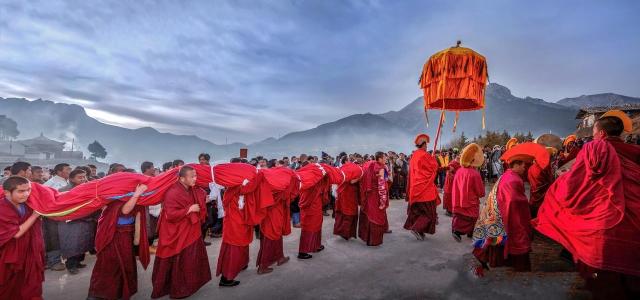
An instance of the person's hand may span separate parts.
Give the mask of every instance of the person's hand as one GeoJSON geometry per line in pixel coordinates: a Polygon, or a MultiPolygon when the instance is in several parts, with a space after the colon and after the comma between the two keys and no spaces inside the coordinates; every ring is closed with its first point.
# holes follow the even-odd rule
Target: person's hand
{"type": "Polygon", "coordinates": [[[194,204],[190,206],[187,213],[195,212],[199,212],[200,210],[200,206],[198,204],[194,204]]]}
{"type": "Polygon", "coordinates": [[[41,216],[41,214],[34,210],[33,211],[31,217],[33,218],[37,218],[41,216]]]}
{"type": "Polygon", "coordinates": [[[139,196],[143,194],[147,189],[148,188],[147,186],[143,184],[138,184],[136,188],[134,194],[135,196],[139,196]]]}

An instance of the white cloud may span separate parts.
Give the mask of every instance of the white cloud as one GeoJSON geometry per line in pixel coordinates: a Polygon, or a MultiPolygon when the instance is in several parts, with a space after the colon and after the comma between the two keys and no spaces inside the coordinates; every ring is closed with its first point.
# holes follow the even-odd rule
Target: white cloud
{"type": "Polygon", "coordinates": [[[555,100],[566,96],[605,91],[634,95],[640,94],[635,74],[640,64],[636,57],[640,49],[640,38],[635,30],[640,24],[634,13],[640,5],[636,2],[605,3],[598,1],[563,2],[543,1],[532,3],[458,1],[454,2],[400,1],[118,1],[54,1],[26,2],[18,0],[0,3],[0,96],[39,98],[80,104],[101,120],[127,127],[152,126],[165,131],[195,134],[219,143],[227,137],[235,141],[250,142],[296,130],[308,129],[353,113],[378,112],[401,108],[420,94],[416,81],[424,60],[432,53],[453,44],[459,38],[488,57],[491,80],[510,86],[515,93],[555,100]]]}

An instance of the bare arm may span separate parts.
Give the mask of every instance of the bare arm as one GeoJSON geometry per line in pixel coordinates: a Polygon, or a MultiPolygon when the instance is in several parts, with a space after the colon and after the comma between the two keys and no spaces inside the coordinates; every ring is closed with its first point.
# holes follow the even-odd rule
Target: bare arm
{"type": "Polygon", "coordinates": [[[123,206],[121,210],[124,215],[129,214],[134,208],[140,196],[147,189],[147,185],[141,184],[137,186],[133,196],[126,202],[123,206]]]}
{"type": "Polygon", "coordinates": [[[33,211],[32,215],[22,224],[19,227],[19,231],[15,234],[14,238],[18,239],[19,238],[23,236],[32,226],[37,220],[40,216],[37,212],[33,211]]]}

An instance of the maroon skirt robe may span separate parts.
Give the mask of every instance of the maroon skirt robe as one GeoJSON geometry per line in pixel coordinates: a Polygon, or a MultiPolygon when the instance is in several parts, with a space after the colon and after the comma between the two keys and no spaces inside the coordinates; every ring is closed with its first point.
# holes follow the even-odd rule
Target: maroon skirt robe
{"type": "Polygon", "coordinates": [[[242,270],[246,269],[249,263],[249,246],[237,246],[222,242],[220,253],[218,260],[216,272],[216,276],[222,275],[228,280],[234,280],[237,276],[242,270]]]}
{"type": "Polygon", "coordinates": [[[193,243],[182,250],[179,254],[166,258],[155,257],[152,279],[153,287],[151,298],[158,298],[169,294],[171,298],[186,298],[195,293],[203,286],[212,279],[211,272],[208,261],[208,257],[203,239],[197,238],[193,243]]]}

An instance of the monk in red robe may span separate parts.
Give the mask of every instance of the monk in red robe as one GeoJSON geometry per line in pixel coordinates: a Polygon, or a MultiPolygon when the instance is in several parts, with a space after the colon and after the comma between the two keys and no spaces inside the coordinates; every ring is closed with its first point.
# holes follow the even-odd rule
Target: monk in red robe
{"type": "Polygon", "coordinates": [[[257,259],[258,274],[265,274],[274,271],[270,266],[274,264],[283,265],[289,261],[289,256],[284,257],[283,244],[283,237],[291,233],[290,209],[290,204],[293,198],[297,195],[299,188],[299,181],[294,171],[285,166],[285,162],[281,160],[276,163],[276,167],[265,171],[272,172],[272,174],[278,174],[282,181],[288,183],[283,185],[284,189],[277,189],[272,185],[273,205],[266,207],[266,214],[260,225],[262,236],[260,240],[260,248],[257,259]]]}
{"type": "Polygon", "coordinates": [[[577,145],[575,141],[569,141],[565,146],[565,148],[563,152],[560,156],[558,160],[558,167],[561,167],[566,164],[570,162],[576,158],[581,149],[577,145]]]}
{"type": "Polygon", "coordinates": [[[407,218],[403,228],[411,231],[418,240],[424,240],[425,234],[434,234],[437,221],[437,214],[436,209],[440,202],[437,188],[434,182],[437,175],[438,164],[433,156],[429,155],[426,150],[429,140],[429,136],[425,134],[421,134],[416,137],[414,143],[418,149],[413,152],[410,161],[407,190],[408,201],[407,218]]]}
{"type": "Polygon", "coordinates": [[[530,184],[530,195],[529,202],[531,213],[532,218],[536,218],[539,208],[543,202],[546,192],[555,179],[554,173],[550,164],[543,169],[537,164],[532,164],[529,168],[527,173],[528,180],[530,184]]]}
{"type": "MultiPolygon", "coordinates": [[[[227,287],[231,287],[239,285],[239,281],[235,280],[236,276],[243,270],[248,269],[249,259],[249,246],[252,241],[254,226],[260,224],[265,217],[268,207],[275,205],[271,190],[268,183],[264,179],[264,172],[258,172],[252,180],[244,179],[241,185],[229,187],[225,190],[223,201],[225,216],[223,219],[223,232],[222,243],[218,260],[216,272],[216,276],[222,275],[218,286],[227,287]]],[[[271,237],[276,238],[274,231],[271,237]]]]}
{"type": "Polygon", "coordinates": [[[0,299],[14,299],[18,300],[27,299],[42,299],[42,284],[44,280],[44,243],[41,226],[40,215],[25,204],[30,195],[31,189],[29,181],[25,178],[17,176],[11,176],[4,181],[2,186],[4,191],[0,198],[0,299]]]}
{"type": "Polygon", "coordinates": [[[534,225],[537,230],[560,243],[573,255],[581,275],[585,279],[587,288],[591,290],[595,299],[636,299],[640,298],[640,223],[640,146],[625,144],[620,137],[623,131],[631,132],[632,122],[622,111],[611,111],[595,122],[593,132],[594,140],[584,145],[571,169],[556,180],[548,190],[534,225]]]}
{"type": "Polygon", "coordinates": [[[115,201],[107,206],[102,212],[98,221],[96,240],[97,259],[92,273],[89,290],[89,299],[128,299],[137,292],[137,276],[136,253],[140,260],[142,265],[146,269],[150,260],[146,228],[145,207],[136,205],[140,196],[148,187],[144,185],[139,185],[130,199],[125,202],[115,201]],[[134,245],[138,246],[138,252],[134,253],[134,245]],[[138,224],[136,227],[136,219],[138,224]]]}
{"type": "MultiPolygon", "coordinates": [[[[322,236],[322,232],[323,214],[322,209],[324,201],[323,197],[328,196],[327,191],[330,186],[327,176],[324,176],[320,182],[312,186],[300,191],[299,205],[300,209],[301,232],[298,259],[309,259],[313,256],[308,253],[324,251],[324,247],[321,242],[322,236]]],[[[316,164],[310,163],[300,169],[309,168],[317,168],[316,164]]]]}
{"type": "Polygon", "coordinates": [[[362,198],[361,217],[359,227],[359,238],[366,242],[367,246],[377,246],[383,244],[383,237],[388,229],[388,224],[386,210],[389,206],[387,178],[388,174],[385,168],[386,160],[386,155],[382,152],[375,153],[375,161],[370,161],[363,166],[364,173],[360,182],[360,193],[362,198]]]}
{"type": "Polygon", "coordinates": [[[211,279],[208,257],[201,234],[201,225],[205,220],[206,216],[205,203],[206,196],[204,191],[196,186],[196,172],[191,166],[182,166],[178,173],[179,180],[168,188],[163,200],[162,209],[158,222],[158,229],[159,237],[152,277],[153,289],[151,297],[155,299],[169,294],[171,298],[184,298],[193,294],[211,279]]]}
{"type": "Polygon", "coordinates": [[[485,196],[485,188],[480,173],[475,167],[483,164],[482,148],[476,144],[471,144],[464,149],[461,160],[462,166],[456,173],[453,181],[452,194],[453,208],[452,231],[453,236],[459,243],[461,240],[461,235],[466,235],[471,238],[479,213],[480,205],[480,198],[485,196]],[[474,156],[478,157],[482,161],[477,161],[475,165],[472,165],[474,156]]]}
{"type": "Polygon", "coordinates": [[[452,216],[453,207],[452,196],[452,192],[453,182],[456,171],[460,168],[460,164],[457,157],[448,164],[443,193],[443,208],[448,216],[452,216]]]}
{"type": "MultiPolygon", "coordinates": [[[[509,168],[499,179],[487,200],[494,203],[493,208],[497,205],[498,212],[501,218],[494,218],[495,223],[482,230],[475,229],[473,238],[475,247],[473,254],[483,264],[476,269],[476,275],[483,276],[483,270],[489,267],[510,266],[519,272],[530,271],[531,267],[529,254],[531,250],[531,220],[528,200],[525,194],[524,182],[521,176],[526,176],[526,165],[524,161],[516,159],[508,162],[509,168]],[[482,247],[478,245],[484,244],[485,236],[477,236],[478,233],[485,234],[495,234],[495,232],[504,233],[499,244],[482,247]],[[478,239],[483,242],[478,243],[478,239]]],[[[476,227],[486,222],[481,217],[476,227]]],[[[483,210],[483,216],[487,214],[483,210]]]]}
{"type": "MultiPolygon", "coordinates": [[[[358,214],[359,192],[359,178],[343,182],[338,186],[335,213],[335,220],[333,234],[340,236],[346,240],[357,237],[358,214]]],[[[360,169],[359,166],[351,162],[347,162],[345,157],[341,169],[354,168],[360,169]]]]}

